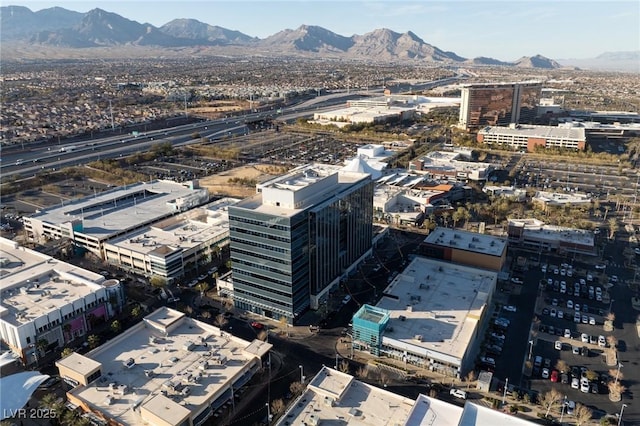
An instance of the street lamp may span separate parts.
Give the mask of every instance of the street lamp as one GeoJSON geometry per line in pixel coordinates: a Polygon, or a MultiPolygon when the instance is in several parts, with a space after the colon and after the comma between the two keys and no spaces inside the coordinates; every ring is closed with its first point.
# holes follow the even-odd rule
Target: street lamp
{"type": "Polygon", "coordinates": [[[267,419],[270,424],[271,420],[271,416],[269,403],[268,402],[265,404],[267,408],[267,419]]]}
{"type": "Polygon", "coordinates": [[[534,342],[533,340],[529,340],[529,350],[528,359],[531,360],[532,355],[532,351],[534,342]]]}
{"type": "Polygon", "coordinates": [[[620,426],[622,421],[623,412],[625,407],[627,407],[627,404],[622,404],[621,410],[618,417],[618,421],[617,426],[620,426]]]}
{"type": "Polygon", "coordinates": [[[622,365],[624,364],[618,363],[617,371],[616,374],[615,383],[617,383],[619,378],[620,369],[624,366],[622,365]]]}
{"type": "Polygon", "coordinates": [[[300,373],[301,383],[304,383],[305,378],[304,375],[303,366],[301,365],[299,365],[300,373]]]}
{"type": "Polygon", "coordinates": [[[567,396],[565,395],[563,400],[562,411],[561,409],[560,425],[562,425],[564,412],[566,407],[567,401],[567,396]]]}
{"type": "Polygon", "coordinates": [[[509,381],[507,377],[506,379],[504,389],[503,391],[502,404],[504,407],[506,395],[508,387],[508,383],[509,381]]]}

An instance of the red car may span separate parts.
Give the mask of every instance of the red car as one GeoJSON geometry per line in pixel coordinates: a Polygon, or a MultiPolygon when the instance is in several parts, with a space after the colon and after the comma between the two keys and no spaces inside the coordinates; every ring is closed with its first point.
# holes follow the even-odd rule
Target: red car
{"type": "Polygon", "coordinates": [[[254,321],[249,325],[257,329],[263,329],[264,327],[264,325],[258,322],[254,321]]]}
{"type": "Polygon", "coordinates": [[[553,382],[558,382],[559,380],[559,372],[557,370],[553,370],[551,374],[550,379],[553,382]]]}

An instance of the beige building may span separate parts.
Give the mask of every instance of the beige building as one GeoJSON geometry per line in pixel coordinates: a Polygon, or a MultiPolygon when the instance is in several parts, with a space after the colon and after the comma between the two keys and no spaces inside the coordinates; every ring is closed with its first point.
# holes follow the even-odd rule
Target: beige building
{"type": "Polygon", "coordinates": [[[61,377],[75,388],[67,392],[68,401],[82,409],[94,424],[178,426],[201,425],[223,405],[234,401],[234,393],[245,386],[256,372],[260,371],[272,345],[259,340],[248,342],[222,331],[218,328],[193,319],[180,312],[167,308],[160,308],[143,319],[140,323],[103,345],[83,355],[75,353],[56,362],[61,377]]]}

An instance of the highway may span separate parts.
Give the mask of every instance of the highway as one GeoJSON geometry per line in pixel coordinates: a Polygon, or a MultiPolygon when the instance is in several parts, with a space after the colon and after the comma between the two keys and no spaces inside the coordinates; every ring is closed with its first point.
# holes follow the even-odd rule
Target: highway
{"type": "MultiPolygon", "coordinates": [[[[267,111],[259,111],[231,117],[204,121],[164,129],[94,138],[62,144],[56,144],[51,141],[44,141],[32,143],[25,146],[19,144],[3,147],[0,168],[3,179],[11,177],[26,177],[40,172],[57,170],[64,167],[81,165],[100,159],[123,157],[134,153],[147,151],[155,144],[168,142],[175,146],[182,146],[200,142],[202,137],[213,141],[234,135],[245,135],[249,133],[248,123],[269,119],[277,122],[290,123],[302,117],[306,117],[318,112],[330,110],[350,99],[382,94],[382,88],[365,91],[342,91],[330,93],[289,105],[280,109],[267,111]],[[199,137],[192,137],[197,133],[199,137]]],[[[411,85],[404,88],[423,89],[449,84],[461,77],[450,78],[411,85]]]]}

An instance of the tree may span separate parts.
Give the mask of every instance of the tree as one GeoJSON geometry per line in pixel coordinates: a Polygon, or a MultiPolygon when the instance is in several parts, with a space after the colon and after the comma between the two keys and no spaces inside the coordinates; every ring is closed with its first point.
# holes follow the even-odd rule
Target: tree
{"type": "Polygon", "coordinates": [[[49,344],[48,340],[44,339],[38,339],[36,343],[36,346],[39,351],[44,354],[49,345],[49,344]]]}
{"type": "Polygon", "coordinates": [[[87,341],[89,345],[90,348],[93,349],[100,345],[100,339],[98,335],[92,334],[87,337],[87,341]]]}
{"type": "Polygon", "coordinates": [[[585,376],[589,381],[593,381],[597,379],[599,374],[592,370],[588,370],[585,372],[585,376]]]}
{"type": "Polygon", "coordinates": [[[593,414],[592,410],[580,403],[577,403],[574,410],[574,415],[576,426],[580,426],[585,424],[589,422],[592,418],[593,414]]]}
{"type": "Polygon", "coordinates": [[[165,279],[159,276],[152,276],[149,281],[152,286],[156,288],[162,288],[166,286],[166,284],[167,284],[165,279]]]}
{"type": "Polygon", "coordinates": [[[477,376],[475,370],[470,370],[467,374],[465,378],[467,382],[467,388],[469,389],[471,385],[471,383],[475,381],[477,378],[477,376]]]}
{"type": "Polygon", "coordinates": [[[339,365],[339,371],[340,371],[344,373],[349,373],[350,367],[349,362],[345,360],[342,360],[339,365]]]}
{"type": "Polygon", "coordinates": [[[569,366],[567,362],[565,360],[559,359],[555,365],[555,368],[562,373],[564,373],[568,371],[569,370],[569,366]]]}
{"type": "Polygon", "coordinates": [[[302,394],[305,388],[304,384],[298,381],[296,381],[291,383],[289,388],[292,394],[297,395],[302,394]]]}
{"type": "Polygon", "coordinates": [[[111,323],[110,327],[113,332],[117,334],[118,333],[120,332],[121,328],[121,323],[117,320],[115,320],[111,323]]]}
{"type": "Polygon", "coordinates": [[[203,311],[202,314],[202,318],[205,319],[209,319],[213,316],[212,315],[210,311],[203,311]]]}
{"type": "Polygon", "coordinates": [[[616,337],[612,335],[608,335],[606,339],[608,346],[615,349],[617,345],[618,341],[616,337]]]}
{"type": "Polygon", "coordinates": [[[60,415],[65,408],[64,403],[60,401],[57,395],[52,393],[47,393],[42,397],[40,401],[39,406],[48,410],[53,414],[55,412],[56,417],[60,415]]]}
{"type": "Polygon", "coordinates": [[[626,387],[622,385],[619,381],[617,382],[613,381],[615,382],[609,382],[608,385],[609,395],[609,399],[614,402],[619,402],[622,398],[622,394],[626,389],[626,387]]]}
{"type": "Polygon", "coordinates": [[[367,379],[369,374],[369,369],[365,366],[361,366],[363,367],[359,367],[356,371],[356,376],[361,379],[367,379]]]}
{"type": "Polygon", "coordinates": [[[203,297],[205,293],[209,288],[209,284],[205,282],[201,282],[196,285],[196,289],[200,292],[200,296],[203,297]]]}
{"type": "Polygon", "coordinates": [[[609,231],[609,239],[613,239],[617,230],[618,226],[617,221],[615,218],[610,218],[607,223],[608,223],[609,231]]]}
{"type": "Polygon", "coordinates": [[[228,321],[224,314],[221,313],[217,315],[214,321],[214,325],[215,325],[221,329],[228,323],[228,321]]]}
{"type": "Polygon", "coordinates": [[[67,347],[63,349],[61,353],[61,358],[64,358],[68,356],[73,353],[74,353],[74,350],[70,348],[67,347]]]}
{"type": "Polygon", "coordinates": [[[142,313],[142,310],[140,306],[134,306],[131,311],[131,315],[135,318],[139,317],[142,313]]]}
{"type": "Polygon", "coordinates": [[[552,408],[556,407],[561,400],[563,396],[553,387],[551,390],[541,395],[539,399],[541,406],[546,409],[545,417],[548,417],[550,412],[552,408]]]}
{"type": "Polygon", "coordinates": [[[608,370],[608,375],[616,381],[618,381],[623,380],[624,376],[623,372],[619,369],[617,368],[613,368],[608,370]]]}
{"type": "Polygon", "coordinates": [[[285,411],[286,406],[283,400],[281,399],[277,399],[271,402],[271,412],[276,416],[277,416],[285,411]]]}

